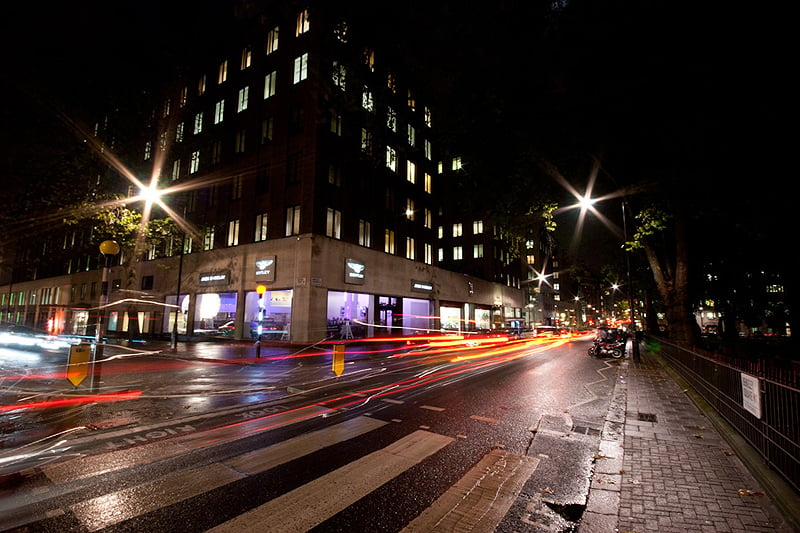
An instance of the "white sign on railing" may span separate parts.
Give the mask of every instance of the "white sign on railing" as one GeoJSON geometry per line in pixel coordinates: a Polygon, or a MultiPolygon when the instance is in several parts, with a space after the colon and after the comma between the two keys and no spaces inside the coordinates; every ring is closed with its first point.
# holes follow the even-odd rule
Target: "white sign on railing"
{"type": "Polygon", "coordinates": [[[759,419],[761,418],[761,404],[760,383],[758,378],[744,373],[740,373],[742,388],[742,399],[743,407],[759,419]]]}

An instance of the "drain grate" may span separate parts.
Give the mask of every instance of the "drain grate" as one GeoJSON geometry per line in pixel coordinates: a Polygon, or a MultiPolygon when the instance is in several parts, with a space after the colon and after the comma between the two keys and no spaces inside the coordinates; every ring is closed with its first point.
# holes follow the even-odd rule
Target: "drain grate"
{"type": "Polygon", "coordinates": [[[600,435],[600,429],[584,426],[577,425],[572,428],[572,433],[578,433],[591,436],[595,436],[600,435]]]}
{"type": "Polygon", "coordinates": [[[653,422],[657,422],[657,418],[655,414],[651,413],[643,413],[639,412],[637,415],[639,421],[653,422]]]}

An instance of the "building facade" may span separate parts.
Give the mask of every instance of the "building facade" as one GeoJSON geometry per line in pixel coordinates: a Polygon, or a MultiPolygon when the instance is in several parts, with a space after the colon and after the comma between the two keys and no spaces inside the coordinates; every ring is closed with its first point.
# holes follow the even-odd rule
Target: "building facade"
{"type": "MultiPolygon", "coordinates": [[[[194,59],[161,85],[98,121],[92,142],[125,163],[125,173],[115,164],[105,183],[136,201],[143,183],[164,194],[147,211],[150,217],[170,215],[180,223],[182,233],[165,242],[140,241],[114,258],[109,274],[108,331],[147,334],[223,335],[246,340],[258,334],[295,342],[315,342],[329,337],[374,336],[436,330],[484,331],[507,326],[509,319],[522,319],[525,304],[521,286],[522,273],[497,275],[498,267],[475,269],[474,264],[492,260],[476,242],[468,247],[470,258],[452,256],[442,237],[462,214],[443,212],[443,197],[470,191],[447,191],[447,173],[459,171],[437,141],[434,110],[412,84],[333,9],[314,9],[281,3],[242,17],[224,48],[194,59]]],[[[67,333],[91,334],[102,298],[101,257],[97,252],[66,261],[62,270],[0,286],[4,320],[67,333]]],[[[496,237],[498,231],[473,218],[470,229],[496,237]]],[[[92,236],[92,240],[113,239],[114,235],[92,236]]]]}

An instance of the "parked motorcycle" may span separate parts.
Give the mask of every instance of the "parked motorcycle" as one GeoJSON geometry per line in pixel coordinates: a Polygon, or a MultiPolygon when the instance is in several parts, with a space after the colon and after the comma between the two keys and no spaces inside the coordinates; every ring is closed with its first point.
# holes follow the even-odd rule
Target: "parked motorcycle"
{"type": "Polygon", "coordinates": [[[609,356],[615,359],[618,359],[624,356],[626,347],[626,342],[623,340],[608,341],[600,340],[595,340],[588,350],[588,355],[595,357],[602,357],[609,356]]]}

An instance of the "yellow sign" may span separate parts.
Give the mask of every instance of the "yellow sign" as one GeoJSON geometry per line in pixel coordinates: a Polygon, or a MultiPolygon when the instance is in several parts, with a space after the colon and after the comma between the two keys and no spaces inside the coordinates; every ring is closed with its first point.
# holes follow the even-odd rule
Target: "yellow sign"
{"type": "Polygon", "coordinates": [[[345,348],[343,344],[336,344],[333,348],[332,371],[338,376],[342,375],[344,368],[344,348],[345,348]]]}
{"type": "Polygon", "coordinates": [[[91,344],[80,344],[71,346],[68,359],[67,378],[76,388],[88,375],[91,357],[91,344]]]}

